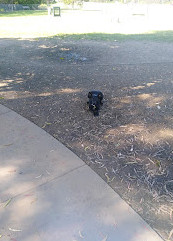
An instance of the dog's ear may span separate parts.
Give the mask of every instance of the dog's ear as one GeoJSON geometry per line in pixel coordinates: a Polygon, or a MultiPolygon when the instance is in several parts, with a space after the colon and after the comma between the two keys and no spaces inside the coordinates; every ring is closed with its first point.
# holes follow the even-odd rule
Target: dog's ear
{"type": "Polygon", "coordinates": [[[88,98],[92,98],[92,93],[90,91],[88,94],[88,98]]]}
{"type": "Polygon", "coordinates": [[[103,95],[100,93],[99,92],[98,97],[101,101],[103,99],[103,95]]]}

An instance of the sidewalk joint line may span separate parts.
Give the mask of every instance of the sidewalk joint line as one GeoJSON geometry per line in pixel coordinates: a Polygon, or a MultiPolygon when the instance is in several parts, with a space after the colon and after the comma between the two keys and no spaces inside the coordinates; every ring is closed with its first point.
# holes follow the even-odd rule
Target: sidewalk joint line
{"type": "Polygon", "coordinates": [[[72,172],[77,170],[85,166],[89,166],[85,163],[83,164],[82,165],[70,170],[67,172],[59,176],[55,176],[54,178],[49,180],[45,182],[35,186],[35,187],[29,189],[16,195],[10,197],[6,200],[4,201],[5,203],[8,199],[12,199],[11,200],[19,197],[20,196],[24,195],[25,193],[30,192],[35,189],[36,191],[36,189],[45,185],[54,181],[55,180],[57,180],[67,175],[72,172]]]}

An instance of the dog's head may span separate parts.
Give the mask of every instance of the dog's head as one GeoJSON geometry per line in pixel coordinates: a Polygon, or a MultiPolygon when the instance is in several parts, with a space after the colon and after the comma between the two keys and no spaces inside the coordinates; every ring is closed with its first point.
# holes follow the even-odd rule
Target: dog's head
{"type": "Polygon", "coordinates": [[[94,112],[94,115],[98,115],[98,110],[100,109],[100,105],[103,98],[103,94],[99,91],[91,91],[88,93],[89,103],[89,109],[94,112]]]}
{"type": "Polygon", "coordinates": [[[102,99],[103,101],[103,95],[101,91],[90,91],[88,94],[88,98],[91,99],[97,99],[101,101],[102,99]]]}

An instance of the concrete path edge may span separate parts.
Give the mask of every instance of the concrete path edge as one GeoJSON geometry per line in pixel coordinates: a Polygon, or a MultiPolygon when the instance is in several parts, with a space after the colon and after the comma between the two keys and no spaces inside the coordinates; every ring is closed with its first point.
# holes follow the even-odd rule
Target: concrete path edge
{"type": "Polygon", "coordinates": [[[78,241],[82,240],[91,241],[161,241],[162,239],[126,202],[119,197],[119,195],[79,158],[75,154],[46,132],[20,115],[0,104],[0,207],[0,215],[1,219],[0,232],[0,236],[2,240],[29,241],[78,241]]]}

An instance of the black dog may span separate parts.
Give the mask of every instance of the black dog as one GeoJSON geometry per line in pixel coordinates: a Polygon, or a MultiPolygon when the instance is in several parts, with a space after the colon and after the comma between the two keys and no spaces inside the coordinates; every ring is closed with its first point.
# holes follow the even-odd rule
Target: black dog
{"type": "Polygon", "coordinates": [[[103,100],[103,96],[102,92],[98,91],[90,91],[88,94],[89,101],[87,103],[89,104],[89,108],[92,112],[93,110],[94,116],[98,116],[99,114],[100,105],[103,105],[102,100],[103,100]]]}

